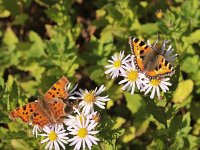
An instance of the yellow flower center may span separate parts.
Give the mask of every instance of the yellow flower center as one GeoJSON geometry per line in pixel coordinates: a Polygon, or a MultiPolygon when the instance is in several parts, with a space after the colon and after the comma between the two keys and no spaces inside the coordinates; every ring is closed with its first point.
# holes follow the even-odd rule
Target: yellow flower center
{"type": "Polygon", "coordinates": [[[127,77],[129,81],[133,82],[134,81],[138,78],[138,72],[136,71],[131,71],[129,72],[127,77]]]}
{"type": "Polygon", "coordinates": [[[119,60],[115,61],[113,65],[115,68],[119,68],[121,66],[121,62],[122,61],[119,60]]]}
{"type": "Polygon", "coordinates": [[[164,16],[164,12],[163,14],[162,10],[158,10],[155,14],[157,18],[162,19],[164,16]]]}
{"type": "Polygon", "coordinates": [[[57,133],[56,133],[53,131],[51,131],[48,135],[48,136],[50,140],[51,141],[55,141],[57,138],[57,133]]]}
{"type": "Polygon", "coordinates": [[[151,85],[156,86],[158,86],[160,84],[161,80],[157,79],[153,79],[150,81],[151,85]]]}
{"type": "Polygon", "coordinates": [[[89,93],[85,94],[84,99],[87,103],[93,103],[96,99],[95,95],[91,90],[89,93]]]}
{"type": "Polygon", "coordinates": [[[78,131],[77,135],[81,138],[85,138],[86,137],[88,133],[86,129],[87,128],[80,128],[78,131]]]}

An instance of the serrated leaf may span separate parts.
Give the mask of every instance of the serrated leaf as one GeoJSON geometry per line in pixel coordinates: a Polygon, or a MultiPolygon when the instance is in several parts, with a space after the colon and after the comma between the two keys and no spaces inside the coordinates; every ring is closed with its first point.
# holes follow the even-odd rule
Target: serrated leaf
{"type": "Polygon", "coordinates": [[[147,108],[146,106],[148,112],[153,115],[153,116],[155,119],[166,127],[167,123],[166,120],[166,116],[165,112],[164,107],[160,107],[156,106],[156,105],[153,101],[149,100],[148,100],[147,104],[147,108]]]}
{"type": "Polygon", "coordinates": [[[195,149],[199,148],[200,142],[200,138],[193,135],[188,135],[186,138],[188,142],[188,149],[192,149],[190,150],[195,149]]]}
{"type": "Polygon", "coordinates": [[[8,118],[8,113],[4,112],[5,111],[0,111],[0,123],[9,123],[10,121],[9,116],[8,118]]]}
{"type": "Polygon", "coordinates": [[[28,51],[28,54],[26,54],[30,57],[37,57],[35,58],[40,57],[46,54],[44,52],[45,45],[43,41],[39,35],[35,32],[34,31],[30,31],[29,34],[29,39],[32,43],[33,41],[33,43],[28,51]],[[37,50],[37,54],[36,52],[37,50]]]}
{"type": "Polygon", "coordinates": [[[40,81],[42,76],[42,74],[45,70],[45,68],[41,66],[36,62],[31,62],[27,64],[25,65],[27,66],[23,65],[25,66],[19,65],[18,68],[25,71],[29,71],[32,75],[33,76],[38,80],[36,81],[40,81]]]}
{"type": "Polygon", "coordinates": [[[184,147],[184,142],[183,138],[176,138],[174,143],[169,147],[169,150],[182,150],[184,147]]]}
{"type": "Polygon", "coordinates": [[[172,118],[179,110],[179,106],[175,105],[173,105],[169,107],[166,112],[166,119],[168,120],[172,118]]]}
{"type": "Polygon", "coordinates": [[[15,80],[14,80],[12,84],[12,88],[9,96],[9,100],[11,108],[15,107],[18,102],[19,97],[19,93],[18,86],[15,80]]]}
{"type": "Polygon", "coordinates": [[[0,137],[5,137],[6,133],[7,134],[8,131],[9,130],[3,127],[0,127],[0,137]]]}
{"type": "Polygon", "coordinates": [[[170,135],[173,137],[175,136],[179,137],[183,137],[187,135],[190,131],[191,130],[190,123],[191,119],[190,117],[190,113],[187,113],[183,116],[174,116],[174,117],[171,122],[169,128],[170,135]]]}
{"type": "Polygon", "coordinates": [[[153,140],[149,146],[148,144],[147,150],[156,150],[154,149],[159,150],[165,150],[166,149],[166,145],[165,145],[164,141],[160,140],[162,139],[157,138],[153,140]]]}

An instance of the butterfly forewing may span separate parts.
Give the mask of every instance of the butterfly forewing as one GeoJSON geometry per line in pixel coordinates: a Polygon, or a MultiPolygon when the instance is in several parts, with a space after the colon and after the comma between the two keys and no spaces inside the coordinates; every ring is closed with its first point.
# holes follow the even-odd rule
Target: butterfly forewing
{"type": "Polygon", "coordinates": [[[69,82],[66,77],[63,77],[57,81],[45,94],[44,97],[44,99],[48,101],[53,99],[56,98],[66,99],[68,97],[67,86],[69,83],[69,82]]]}
{"type": "Polygon", "coordinates": [[[148,61],[150,60],[153,54],[153,52],[152,48],[151,48],[144,42],[136,38],[132,37],[133,38],[129,38],[129,42],[131,49],[132,53],[134,56],[134,60],[139,70],[144,71],[146,69],[148,61]]]}

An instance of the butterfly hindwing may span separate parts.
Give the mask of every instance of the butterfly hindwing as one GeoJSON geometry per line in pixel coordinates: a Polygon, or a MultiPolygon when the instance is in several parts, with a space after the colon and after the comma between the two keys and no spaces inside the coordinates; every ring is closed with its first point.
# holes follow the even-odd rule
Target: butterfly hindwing
{"type": "Polygon", "coordinates": [[[171,75],[173,72],[173,68],[169,62],[161,55],[158,55],[157,59],[156,66],[153,70],[148,70],[145,72],[147,76],[148,77],[153,78],[162,77],[167,75],[171,75]]]}
{"type": "Polygon", "coordinates": [[[66,99],[68,97],[68,93],[66,87],[67,89],[67,84],[68,86],[69,82],[66,77],[63,77],[57,81],[45,94],[44,97],[44,99],[48,101],[53,99],[55,98],[59,98],[66,99]]]}
{"type": "Polygon", "coordinates": [[[64,101],[61,99],[56,99],[52,100],[52,101],[48,103],[51,110],[53,114],[53,118],[57,121],[60,121],[61,118],[65,116],[66,116],[65,110],[64,110],[66,106],[66,104],[62,102],[64,101]]]}
{"type": "Polygon", "coordinates": [[[43,126],[48,125],[52,123],[52,122],[48,116],[46,115],[48,114],[43,113],[45,112],[41,110],[43,109],[38,109],[40,110],[37,110],[34,112],[30,118],[33,125],[37,125],[41,127],[45,127],[43,126]]]}

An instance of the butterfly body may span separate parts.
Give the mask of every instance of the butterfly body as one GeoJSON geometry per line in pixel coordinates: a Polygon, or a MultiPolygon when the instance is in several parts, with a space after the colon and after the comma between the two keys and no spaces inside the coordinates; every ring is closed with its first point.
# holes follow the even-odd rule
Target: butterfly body
{"type": "Polygon", "coordinates": [[[145,73],[146,76],[150,78],[158,78],[163,77],[167,75],[171,75],[173,73],[173,69],[170,63],[166,60],[162,51],[160,45],[156,44],[158,45],[154,44],[152,47],[148,45],[144,42],[136,38],[132,37],[130,39],[129,37],[129,42],[133,56],[134,56],[134,61],[138,70],[144,73],[145,73]]]}
{"type": "Polygon", "coordinates": [[[63,117],[67,115],[64,110],[66,106],[66,105],[63,100],[64,100],[68,97],[67,86],[69,82],[68,81],[66,77],[62,77],[64,78],[59,79],[46,93],[43,97],[33,102],[27,104],[23,106],[13,110],[14,111],[10,112],[10,118],[14,120],[16,119],[14,118],[20,118],[23,122],[32,123],[33,125],[37,125],[41,127],[45,126],[46,125],[58,123],[62,122],[63,117]]]}

